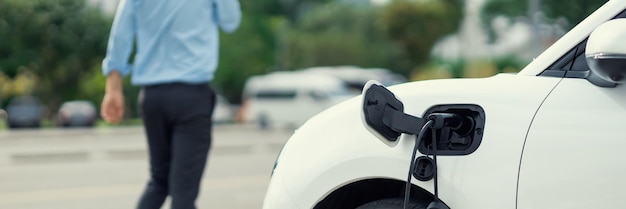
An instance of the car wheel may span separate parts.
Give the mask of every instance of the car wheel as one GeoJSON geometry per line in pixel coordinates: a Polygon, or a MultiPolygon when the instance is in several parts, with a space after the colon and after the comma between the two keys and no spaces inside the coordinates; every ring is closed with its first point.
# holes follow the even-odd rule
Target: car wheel
{"type": "MultiPolygon", "coordinates": [[[[400,198],[391,198],[389,199],[385,199],[373,201],[357,207],[357,209],[403,209],[404,207],[404,199],[400,198]]],[[[415,200],[411,200],[408,205],[407,208],[412,209],[423,209],[427,208],[427,204],[416,201],[415,200]]]]}

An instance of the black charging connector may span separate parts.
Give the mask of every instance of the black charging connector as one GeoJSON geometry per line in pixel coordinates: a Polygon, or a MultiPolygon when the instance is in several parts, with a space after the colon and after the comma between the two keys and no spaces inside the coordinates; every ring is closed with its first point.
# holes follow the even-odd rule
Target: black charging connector
{"type": "Polygon", "coordinates": [[[432,114],[428,115],[428,119],[433,121],[433,123],[431,127],[434,129],[440,129],[444,127],[444,126],[451,127],[458,127],[462,125],[462,118],[456,114],[452,113],[430,113],[432,114]]]}

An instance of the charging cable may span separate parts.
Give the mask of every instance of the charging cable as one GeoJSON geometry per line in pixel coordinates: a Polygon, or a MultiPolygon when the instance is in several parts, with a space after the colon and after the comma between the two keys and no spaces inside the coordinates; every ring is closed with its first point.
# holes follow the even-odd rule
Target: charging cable
{"type": "Polygon", "coordinates": [[[444,127],[445,126],[450,126],[454,127],[459,126],[461,122],[456,114],[450,113],[433,113],[427,116],[428,120],[422,127],[419,133],[416,137],[415,144],[412,152],[407,180],[406,182],[403,208],[407,209],[409,203],[412,177],[412,173],[415,168],[415,163],[417,151],[422,139],[424,136],[427,129],[431,128],[432,132],[431,134],[433,139],[432,142],[434,151],[433,156],[435,164],[435,170],[434,185],[435,197],[433,201],[429,206],[429,209],[431,205],[436,207],[441,204],[442,204],[438,198],[437,171],[436,156],[437,146],[436,148],[437,139],[436,135],[436,130],[444,127]]]}
{"type": "Polygon", "coordinates": [[[433,120],[428,120],[422,127],[419,133],[416,137],[415,144],[412,153],[409,170],[407,179],[405,187],[404,204],[404,209],[407,209],[408,203],[409,203],[411,186],[412,173],[414,169],[415,165],[414,166],[418,147],[421,141],[421,138],[423,138],[426,131],[434,122],[433,120]]]}

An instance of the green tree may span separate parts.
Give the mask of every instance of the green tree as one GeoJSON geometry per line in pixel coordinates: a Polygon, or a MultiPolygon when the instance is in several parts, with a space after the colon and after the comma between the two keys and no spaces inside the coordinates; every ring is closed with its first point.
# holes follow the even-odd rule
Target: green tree
{"type": "Polygon", "coordinates": [[[241,0],[242,9],[245,14],[262,14],[268,17],[282,17],[288,20],[288,24],[295,23],[302,15],[308,11],[318,7],[332,1],[333,0],[241,0]]]}
{"type": "Polygon", "coordinates": [[[315,8],[306,14],[290,29],[283,33],[284,38],[279,51],[278,64],[280,68],[289,70],[315,66],[354,65],[364,67],[381,67],[393,69],[401,68],[403,63],[399,48],[395,47],[385,34],[382,23],[379,19],[380,13],[380,8],[367,5],[354,5],[341,2],[334,2],[315,8]]]}
{"type": "Polygon", "coordinates": [[[246,79],[254,75],[266,73],[276,68],[278,44],[278,39],[283,35],[284,29],[289,27],[306,11],[331,0],[240,0],[243,16],[239,29],[234,34],[222,34],[220,44],[220,59],[213,86],[217,88],[219,92],[232,102],[239,103],[241,98],[241,93],[243,89],[246,79]]]}
{"type": "MultiPolygon", "coordinates": [[[[405,0],[397,0],[392,3],[383,11],[382,20],[386,27],[386,31],[390,38],[400,47],[410,60],[411,66],[420,66],[426,64],[430,58],[430,52],[435,43],[441,38],[458,30],[463,14],[463,10],[464,4],[462,0],[415,1],[405,0]]],[[[413,68],[402,69],[402,73],[406,75],[412,74],[413,68]]]]}
{"type": "Polygon", "coordinates": [[[239,28],[234,34],[221,34],[220,59],[213,86],[230,101],[235,103],[239,103],[241,98],[241,94],[245,82],[248,77],[264,73],[274,64],[274,53],[275,47],[274,30],[272,26],[271,18],[257,14],[248,14],[243,16],[243,19],[239,28]]]}
{"type": "Polygon", "coordinates": [[[0,45],[0,70],[10,77],[16,76],[18,69],[26,70],[35,73],[38,82],[35,91],[35,95],[40,97],[53,111],[63,101],[77,99],[84,81],[84,77],[91,70],[95,70],[94,66],[99,66],[106,48],[106,42],[111,20],[104,15],[99,10],[87,6],[84,0],[59,0],[55,1],[41,0],[1,0],[0,5],[0,45]]]}

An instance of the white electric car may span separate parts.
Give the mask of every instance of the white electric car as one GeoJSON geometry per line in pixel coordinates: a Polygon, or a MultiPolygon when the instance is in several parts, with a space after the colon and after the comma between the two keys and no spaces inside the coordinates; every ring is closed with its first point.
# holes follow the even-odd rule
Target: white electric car
{"type": "Polygon", "coordinates": [[[626,208],[626,174],[626,85],[622,84],[626,75],[626,18],[626,0],[610,0],[569,32],[517,74],[503,74],[481,79],[447,79],[405,83],[387,88],[374,82],[365,87],[363,95],[341,103],[313,117],[297,130],[285,145],[278,157],[263,205],[264,209],[357,208],[378,208],[539,209],[626,208]],[[412,160],[414,148],[418,152],[412,160]]]}

